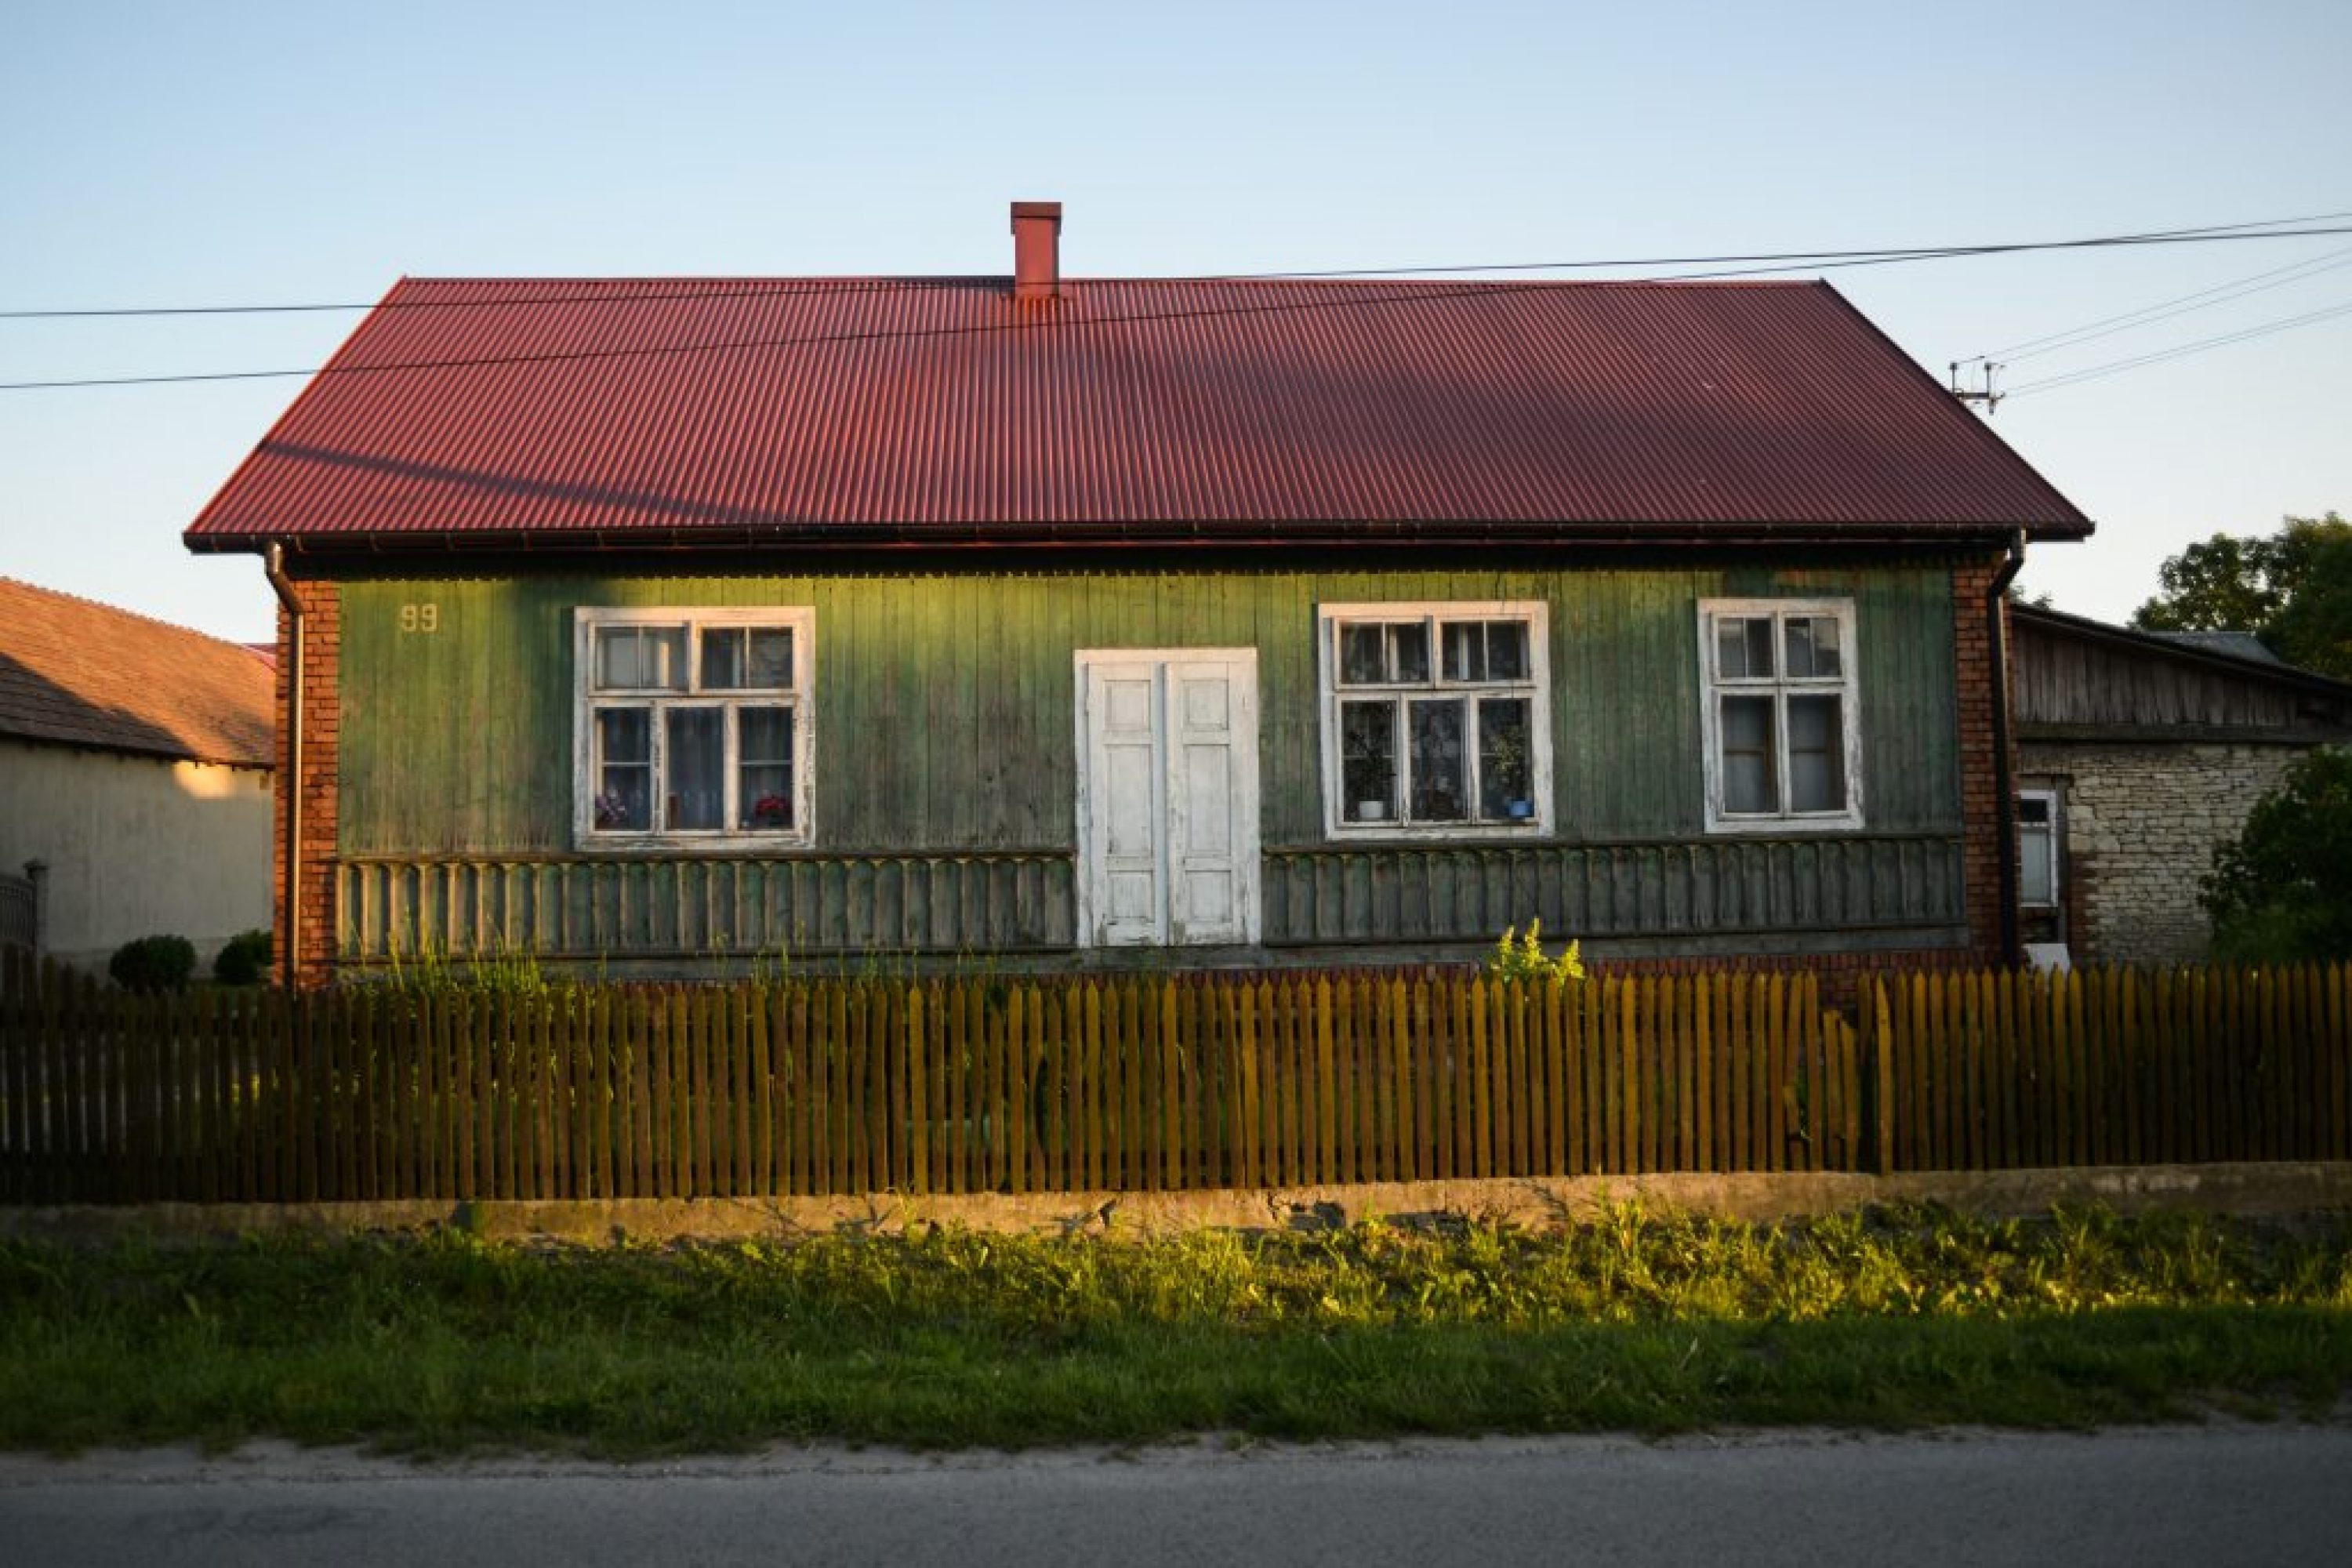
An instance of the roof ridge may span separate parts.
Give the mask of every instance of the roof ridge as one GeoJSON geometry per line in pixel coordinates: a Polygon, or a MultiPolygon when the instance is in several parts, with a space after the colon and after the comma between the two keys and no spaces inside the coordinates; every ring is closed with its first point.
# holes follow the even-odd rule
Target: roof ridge
{"type": "MultiPolygon", "coordinates": [[[[1817,278],[1622,278],[1524,279],[1437,276],[1322,276],[1286,274],[1233,274],[1065,276],[1058,280],[1061,287],[1093,285],[1153,285],[1195,287],[1218,284],[1454,289],[1485,287],[1519,291],[1539,289],[1704,288],[1708,289],[1811,288],[1826,280],[1817,278]]],[[[1011,273],[885,274],[696,274],[583,275],[542,274],[402,277],[394,286],[562,285],[566,286],[697,285],[957,286],[1009,284],[1011,273]]]]}
{"type": "Polygon", "coordinates": [[[262,656],[251,646],[120,605],[68,591],[36,584],[0,573],[0,585],[13,586],[31,593],[66,601],[163,630],[200,639],[257,657],[262,656]]]}

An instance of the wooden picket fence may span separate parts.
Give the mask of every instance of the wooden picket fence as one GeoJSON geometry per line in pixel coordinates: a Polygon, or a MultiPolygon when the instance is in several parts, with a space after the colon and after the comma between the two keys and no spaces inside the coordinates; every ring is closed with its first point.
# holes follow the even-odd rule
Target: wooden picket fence
{"type": "Polygon", "coordinates": [[[1930,1170],[2352,1158],[2352,968],[2341,964],[2097,971],[2076,974],[1954,973],[1900,977],[1864,997],[1872,1082],[1887,1089],[1874,1098],[1874,1142],[1887,1169],[1930,1170]]]}
{"type": "Polygon", "coordinates": [[[2157,1160],[2347,1157],[2345,981],[2343,970],[1906,977],[1864,996],[1860,1029],[1824,1005],[1806,973],[1602,977],[1579,985],[1507,984],[1464,974],[899,981],[581,988],[535,997],[356,988],[291,996],[266,990],[135,996],[17,956],[0,961],[0,1203],[755,1197],[814,1194],[1163,1190],[1549,1174],[1900,1169],[2157,1160]]]}

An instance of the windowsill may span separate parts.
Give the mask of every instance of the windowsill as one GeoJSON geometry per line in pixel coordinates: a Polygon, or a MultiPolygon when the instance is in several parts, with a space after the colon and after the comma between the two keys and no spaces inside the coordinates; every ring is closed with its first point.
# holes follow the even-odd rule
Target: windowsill
{"type": "Polygon", "coordinates": [[[1435,842],[1495,843],[1549,837],[1551,830],[1549,824],[1534,818],[1517,823],[1442,824],[1345,823],[1327,826],[1327,835],[1334,843],[1420,843],[1435,842]]]}
{"type": "Polygon", "coordinates": [[[1832,834],[1861,833],[1866,826],[1858,814],[1845,813],[1822,816],[1714,818],[1706,822],[1705,830],[1708,835],[1796,837],[1832,834]]]}
{"type": "Polygon", "coordinates": [[[806,832],[713,832],[614,834],[575,833],[575,846],[583,854],[625,854],[652,850],[677,852],[734,852],[747,850],[791,851],[809,848],[812,836],[806,832]]]}

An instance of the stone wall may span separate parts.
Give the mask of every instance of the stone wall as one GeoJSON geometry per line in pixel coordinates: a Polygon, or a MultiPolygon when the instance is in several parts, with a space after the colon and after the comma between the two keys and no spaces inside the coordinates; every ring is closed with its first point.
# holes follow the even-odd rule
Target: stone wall
{"type": "Polygon", "coordinates": [[[2197,896],[2215,844],[2237,832],[2252,806],[2307,749],[2301,746],[2239,743],[2113,743],[2029,742],[2020,747],[2018,784],[2024,789],[2054,780],[2061,795],[2061,897],[2067,911],[2068,944],[2075,963],[2167,963],[2200,961],[2210,951],[2210,926],[2197,896]]]}

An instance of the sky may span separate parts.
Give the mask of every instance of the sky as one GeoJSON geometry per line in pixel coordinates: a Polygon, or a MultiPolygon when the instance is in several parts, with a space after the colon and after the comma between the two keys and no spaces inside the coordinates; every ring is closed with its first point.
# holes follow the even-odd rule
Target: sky
{"type": "MultiPolygon", "coordinates": [[[[0,68],[0,310],[371,302],[401,276],[963,274],[1009,271],[1008,201],[1063,201],[1065,274],[1079,277],[1428,267],[2034,241],[2352,213],[2352,118],[2343,107],[2352,8],[2345,0],[2007,4],[1532,5],[822,5],[407,1],[399,6],[15,0],[0,68]]],[[[2284,516],[2352,510],[2351,313],[2352,235],[2046,254],[1820,271],[1934,373],[1979,353],[2008,362],[1993,428],[2099,525],[2092,542],[2034,547],[2022,583],[2065,610],[2119,622],[2157,589],[2161,561],[2210,532],[2269,533],[2284,516]],[[2067,348],[2000,352],[2245,279],[2260,289],[2067,348]],[[2065,385],[2029,384],[2313,315],[2304,325],[2065,385]]],[[[273,602],[255,557],[192,557],[179,535],[303,384],[292,378],[0,393],[0,573],[243,641],[269,637],[273,602]]],[[[356,311],[0,321],[0,381],[317,367],[358,321],[356,311]]]]}

